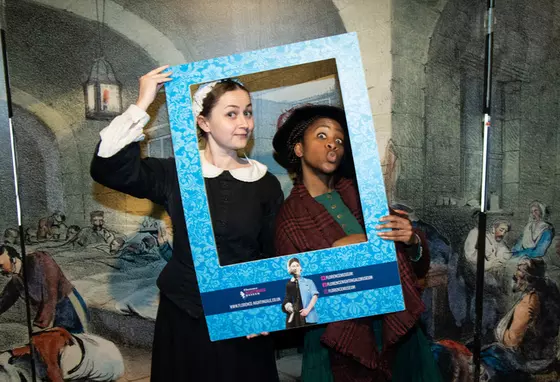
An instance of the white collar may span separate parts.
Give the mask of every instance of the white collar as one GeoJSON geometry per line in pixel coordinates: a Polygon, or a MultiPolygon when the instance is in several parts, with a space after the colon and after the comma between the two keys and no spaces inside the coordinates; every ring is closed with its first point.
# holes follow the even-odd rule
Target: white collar
{"type": "Polygon", "coordinates": [[[206,178],[215,178],[222,174],[224,171],[228,171],[236,179],[245,182],[254,182],[259,180],[265,176],[267,172],[267,166],[257,161],[248,158],[244,158],[251,166],[229,170],[225,170],[215,166],[206,160],[203,149],[200,152],[201,163],[203,176],[206,178]]]}

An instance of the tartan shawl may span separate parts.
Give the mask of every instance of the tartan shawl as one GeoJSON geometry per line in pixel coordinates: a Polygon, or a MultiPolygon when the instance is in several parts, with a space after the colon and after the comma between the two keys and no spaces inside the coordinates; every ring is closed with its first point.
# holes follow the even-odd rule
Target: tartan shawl
{"type": "MultiPolygon", "coordinates": [[[[381,355],[377,350],[372,325],[371,317],[339,322],[330,323],[321,339],[325,345],[370,369],[380,369],[390,377],[391,361],[394,351],[394,344],[414,326],[424,309],[416,278],[425,276],[429,267],[429,255],[426,239],[420,231],[415,230],[421,239],[423,254],[421,259],[413,265],[405,253],[405,244],[396,242],[398,265],[400,274],[406,310],[389,314],[383,315],[383,348],[381,355]]],[[[313,199],[302,183],[297,182],[277,215],[275,242],[277,254],[280,256],[332,247],[333,242],[347,235],[342,228],[322,205],[313,199]]],[[[344,202],[363,227],[364,224],[358,194],[351,180],[342,178],[336,183],[335,187],[344,202]]]]}

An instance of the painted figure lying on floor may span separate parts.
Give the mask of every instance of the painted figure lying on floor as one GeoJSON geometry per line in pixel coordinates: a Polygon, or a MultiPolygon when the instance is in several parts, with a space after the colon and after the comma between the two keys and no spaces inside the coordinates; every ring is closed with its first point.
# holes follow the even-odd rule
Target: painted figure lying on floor
{"type": "MultiPolygon", "coordinates": [[[[56,382],[85,380],[98,382],[115,381],[124,375],[124,362],[121,354],[115,344],[98,336],[83,333],[79,334],[72,334],[62,328],[53,328],[34,335],[32,339],[36,353],[36,360],[37,380],[41,382],[56,382]]],[[[32,381],[30,346],[24,346],[0,353],[0,382],[15,382],[32,381]]]]}
{"type": "MultiPolygon", "coordinates": [[[[82,297],[66,277],[58,265],[50,255],[44,252],[39,251],[26,255],[26,267],[31,307],[37,311],[33,323],[35,331],[42,330],[51,327],[62,327],[73,333],[80,333],[87,330],[88,314],[87,307],[82,297]]],[[[14,248],[6,246],[0,246],[0,270],[2,274],[10,279],[0,294],[0,315],[12,307],[19,298],[24,298],[24,288],[22,268],[22,259],[14,248]]]]}
{"type": "Polygon", "coordinates": [[[110,244],[115,238],[115,233],[109,230],[104,226],[105,222],[104,217],[104,211],[92,211],[90,214],[91,227],[86,227],[81,230],[78,234],[75,239],[75,243],[80,246],[85,246],[95,244],[105,243],[110,244]]]}
{"type": "Polygon", "coordinates": [[[68,238],[66,237],[68,226],[64,223],[66,219],[64,214],[60,211],[56,211],[48,217],[43,218],[39,220],[36,236],[38,241],[55,240],[65,240],[68,238]]]}
{"type": "MultiPolygon", "coordinates": [[[[431,344],[431,346],[434,357],[436,360],[444,381],[449,382],[472,382],[474,377],[473,359],[472,352],[464,345],[458,342],[445,339],[431,344]]],[[[486,377],[486,372],[483,366],[481,368],[481,374],[483,377],[479,380],[484,380],[486,377]]]]}

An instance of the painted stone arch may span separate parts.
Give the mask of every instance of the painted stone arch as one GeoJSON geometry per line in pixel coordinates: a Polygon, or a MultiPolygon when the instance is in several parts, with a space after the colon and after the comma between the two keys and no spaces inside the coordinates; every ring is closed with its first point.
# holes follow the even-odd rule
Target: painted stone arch
{"type": "MultiPolygon", "coordinates": [[[[558,51],[555,47],[558,41],[553,34],[556,15],[553,1],[543,1],[540,7],[529,6],[525,2],[516,0],[496,9],[492,105],[493,126],[490,133],[488,183],[492,211],[501,211],[511,215],[520,223],[525,219],[528,205],[538,194],[548,206],[554,205],[556,192],[553,182],[558,157],[556,123],[558,110],[557,93],[558,51]],[[533,28],[537,19],[542,28],[533,28]]],[[[426,143],[424,177],[429,180],[429,185],[425,184],[424,205],[437,208],[447,201],[453,201],[458,205],[476,206],[479,201],[482,160],[482,137],[481,130],[486,2],[450,0],[441,15],[432,37],[426,65],[425,118],[426,143]]]]}
{"type": "MultiPolygon", "coordinates": [[[[117,3],[111,0],[105,0],[105,22],[107,26],[116,32],[124,36],[144,49],[150,57],[161,64],[179,64],[193,59],[177,49],[174,44],[166,35],[156,28],[149,22],[129,11],[117,3]]],[[[66,11],[88,20],[96,21],[96,2],[88,0],[72,0],[68,1],[58,0],[31,0],[38,4],[66,11]]]]}
{"type": "Polygon", "coordinates": [[[446,13],[448,0],[433,2],[392,1],[392,16],[391,31],[392,35],[391,52],[392,56],[391,101],[391,141],[384,148],[398,154],[399,159],[398,164],[390,153],[386,153],[385,178],[388,184],[387,188],[395,190],[390,196],[390,201],[404,203],[418,210],[424,209],[426,186],[424,182],[424,165],[427,147],[425,136],[425,109],[429,97],[427,93],[429,82],[426,70],[433,39],[441,19],[446,13]]]}
{"type": "MultiPolygon", "coordinates": [[[[65,198],[63,175],[68,178],[73,177],[77,179],[82,179],[83,175],[76,167],[72,168],[63,162],[62,152],[73,158],[79,158],[77,142],[71,127],[72,122],[53,108],[45,104],[31,95],[19,89],[12,87],[12,100],[15,105],[31,115],[53,135],[55,140],[47,146],[32,132],[27,131],[27,126],[17,124],[20,119],[24,122],[28,117],[19,113],[14,113],[14,129],[20,130],[29,138],[34,137],[25,144],[39,144],[38,149],[40,157],[49,163],[44,163],[45,175],[45,184],[36,186],[44,186],[46,193],[46,208],[36,208],[37,211],[65,211],[65,198]]],[[[33,215],[34,211],[26,211],[26,215],[32,220],[40,217],[33,215]]],[[[22,189],[22,198],[26,198],[26,190],[22,189]]],[[[33,207],[26,205],[28,210],[33,207]]],[[[37,183],[37,179],[31,183],[37,183]]]]}

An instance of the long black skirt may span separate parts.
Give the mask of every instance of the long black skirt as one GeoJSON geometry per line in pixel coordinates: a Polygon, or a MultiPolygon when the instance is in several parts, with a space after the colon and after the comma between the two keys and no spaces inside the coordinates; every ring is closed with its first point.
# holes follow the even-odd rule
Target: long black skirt
{"type": "Polygon", "coordinates": [[[211,342],[204,317],[194,318],[182,310],[162,294],[161,295],[156,321],[152,355],[151,382],[264,382],[275,382],[279,380],[276,366],[273,341],[269,336],[263,337],[257,337],[250,340],[243,338],[211,342]]]}

